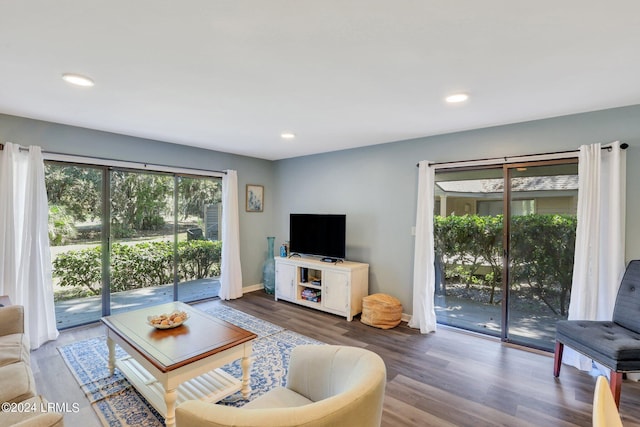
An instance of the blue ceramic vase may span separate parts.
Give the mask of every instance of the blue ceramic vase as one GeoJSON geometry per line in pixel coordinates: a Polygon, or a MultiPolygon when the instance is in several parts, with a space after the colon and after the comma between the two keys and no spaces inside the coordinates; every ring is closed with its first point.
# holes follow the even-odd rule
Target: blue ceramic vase
{"type": "Polygon", "coordinates": [[[264,289],[267,294],[274,294],[275,290],[275,268],[274,249],[274,245],[275,237],[267,237],[268,250],[268,254],[266,259],[263,265],[263,281],[264,289]]]}

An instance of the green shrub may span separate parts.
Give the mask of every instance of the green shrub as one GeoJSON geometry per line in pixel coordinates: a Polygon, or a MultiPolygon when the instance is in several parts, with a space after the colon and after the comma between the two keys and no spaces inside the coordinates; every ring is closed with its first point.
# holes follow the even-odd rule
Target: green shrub
{"type": "Polygon", "coordinates": [[[111,232],[114,237],[120,239],[125,239],[133,237],[136,233],[134,229],[130,226],[126,224],[122,224],[118,222],[112,221],[111,226],[111,232]]]}
{"type": "Polygon", "coordinates": [[[511,229],[511,273],[514,281],[528,283],[537,296],[556,314],[566,316],[569,303],[568,299],[571,288],[574,258],[577,220],[575,215],[528,215],[513,218],[511,229]]]}
{"type": "Polygon", "coordinates": [[[72,215],[69,214],[64,206],[56,205],[51,205],[49,208],[48,223],[48,231],[50,244],[53,246],[59,246],[65,244],[70,240],[76,237],[77,233],[72,215]]]}
{"type": "Polygon", "coordinates": [[[134,244],[113,244],[111,256],[111,291],[116,292],[143,287],[156,286],[173,282],[173,245],[167,241],[159,242],[145,242],[134,244]]]}
{"type": "MultiPolygon", "coordinates": [[[[516,283],[526,283],[532,293],[531,297],[540,299],[556,314],[566,315],[568,307],[572,277],[577,219],[575,215],[540,215],[513,216],[510,226],[511,241],[510,254],[511,282],[516,283]]],[[[434,235],[436,254],[436,262],[446,278],[456,278],[468,285],[474,283],[489,287],[489,303],[495,303],[495,290],[502,281],[502,249],[503,216],[463,216],[434,217],[434,235]],[[483,268],[489,272],[479,273],[483,268]]],[[[446,289],[440,289],[439,292],[446,293],[446,289]]]]}
{"type": "Polygon", "coordinates": [[[83,288],[87,295],[99,295],[101,292],[101,248],[98,246],[79,250],[73,250],[61,253],[53,260],[53,276],[60,279],[59,285],[66,287],[76,287],[83,288]]]}
{"type": "Polygon", "coordinates": [[[221,241],[195,240],[179,242],[178,246],[179,266],[180,277],[185,280],[192,279],[199,279],[220,275],[221,241]]]}
{"type": "Polygon", "coordinates": [[[434,239],[437,259],[446,279],[456,277],[468,286],[472,283],[482,282],[491,288],[490,303],[494,302],[495,287],[500,283],[502,268],[501,262],[502,248],[502,216],[468,216],[451,216],[447,217],[435,216],[434,221],[434,239]],[[487,266],[491,269],[489,274],[479,274],[480,269],[487,266]]]}
{"type": "MultiPolygon", "coordinates": [[[[145,287],[157,286],[173,282],[173,243],[168,241],[144,242],[135,244],[113,243],[111,250],[111,292],[116,292],[145,287]]],[[[59,286],[83,288],[85,295],[99,295],[101,291],[101,246],[60,253],[53,262],[53,275],[60,279],[59,286]]],[[[184,281],[205,278],[220,275],[221,241],[193,240],[179,242],[178,247],[179,262],[178,267],[180,281],[184,281]]]]}

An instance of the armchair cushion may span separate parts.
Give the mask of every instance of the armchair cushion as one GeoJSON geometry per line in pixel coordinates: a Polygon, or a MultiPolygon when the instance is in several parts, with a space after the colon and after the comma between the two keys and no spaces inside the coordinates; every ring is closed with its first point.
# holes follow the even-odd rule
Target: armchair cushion
{"type": "Polygon", "coordinates": [[[0,377],[2,384],[6,384],[7,386],[0,387],[0,402],[20,402],[35,396],[35,382],[30,367],[23,361],[11,364],[0,367],[0,377]]]}
{"type": "Polygon", "coordinates": [[[24,333],[24,308],[20,305],[12,305],[10,306],[0,307],[0,336],[19,333],[24,333]]]}
{"type": "Polygon", "coordinates": [[[301,395],[287,388],[281,387],[276,387],[267,393],[244,405],[243,408],[248,409],[284,408],[301,406],[313,403],[314,402],[301,395]]]}
{"type": "Polygon", "coordinates": [[[28,338],[26,334],[16,333],[18,334],[11,334],[3,336],[0,336],[0,366],[2,366],[20,361],[23,361],[28,364],[30,363],[30,355],[28,338]]]}

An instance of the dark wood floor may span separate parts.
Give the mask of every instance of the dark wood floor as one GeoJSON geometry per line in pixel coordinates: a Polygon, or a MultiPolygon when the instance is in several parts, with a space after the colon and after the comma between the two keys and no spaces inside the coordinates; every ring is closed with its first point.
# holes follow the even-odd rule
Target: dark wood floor
{"type": "MultiPolygon", "coordinates": [[[[528,351],[485,338],[443,327],[435,333],[423,335],[403,324],[391,330],[381,330],[363,325],[357,318],[352,321],[285,302],[274,302],[273,297],[259,291],[229,302],[214,300],[198,304],[203,310],[213,304],[225,304],[313,338],[332,344],[350,345],[367,348],[377,353],[385,360],[388,376],[382,426],[590,426],[595,378],[565,365],[558,380],[552,376],[552,355],[540,352],[528,351]]],[[[56,350],[58,346],[77,340],[105,334],[101,326],[95,325],[64,331],[56,342],[48,343],[31,354],[38,391],[54,402],[80,403],[80,413],[70,413],[65,416],[66,425],[89,427],[100,425],[94,413],[56,350]]],[[[624,381],[620,409],[625,427],[640,426],[640,382],[624,381]]]]}

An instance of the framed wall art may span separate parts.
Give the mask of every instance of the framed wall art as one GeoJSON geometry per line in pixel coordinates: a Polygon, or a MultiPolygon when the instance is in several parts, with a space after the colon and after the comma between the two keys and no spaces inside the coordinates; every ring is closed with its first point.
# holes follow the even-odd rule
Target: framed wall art
{"type": "Polygon", "coordinates": [[[264,188],[262,185],[248,184],[246,186],[246,212],[262,212],[264,208],[264,188]]]}

